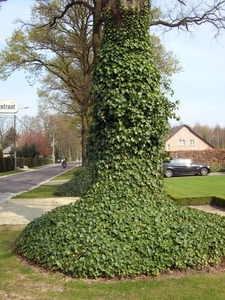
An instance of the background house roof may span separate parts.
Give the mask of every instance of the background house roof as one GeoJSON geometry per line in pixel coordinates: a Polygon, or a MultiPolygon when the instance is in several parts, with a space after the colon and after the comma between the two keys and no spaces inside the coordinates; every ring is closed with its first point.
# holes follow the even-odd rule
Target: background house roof
{"type": "Polygon", "coordinates": [[[167,140],[171,138],[173,136],[179,131],[183,128],[185,127],[186,128],[196,136],[207,144],[211,147],[214,148],[214,146],[209,143],[195,132],[188,126],[184,124],[182,125],[171,128],[170,132],[168,134],[167,140]]]}
{"type": "Polygon", "coordinates": [[[13,143],[12,145],[11,145],[5,149],[3,150],[3,154],[9,154],[12,150],[14,147],[13,143]]]}

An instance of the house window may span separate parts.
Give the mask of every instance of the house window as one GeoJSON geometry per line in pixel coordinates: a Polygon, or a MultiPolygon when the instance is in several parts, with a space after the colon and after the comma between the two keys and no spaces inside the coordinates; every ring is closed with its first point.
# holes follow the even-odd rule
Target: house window
{"type": "Polygon", "coordinates": [[[179,146],[185,146],[185,140],[184,139],[180,139],[179,142],[179,146]]]}
{"type": "Polygon", "coordinates": [[[170,151],[170,144],[167,145],[167,150],[170,151]]]}
{"type": "Polygon", "coordinates": [[[195,142],[194,139],[191,139],[190,141],[190,145],[193,146],[195,146],[195,142]]]}

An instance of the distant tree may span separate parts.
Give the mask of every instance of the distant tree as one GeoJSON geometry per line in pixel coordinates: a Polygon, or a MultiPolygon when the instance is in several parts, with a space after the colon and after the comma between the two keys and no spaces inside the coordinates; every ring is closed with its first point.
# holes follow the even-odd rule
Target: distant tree
{"type": "Polygon", "coordinates": [[[19,135],[18,140],[18,146],[21,150],[23,157],[25,152],[26,156],[29,154],[31,158],[32,157],[39,155],[45,156],[49,156],[51,153],[50,146],[48,141],[42,132],[38,132],[31,130],[29,130],[19,135]]]}
{"type": "Polygon", "coordinates": [[[210,143],[210,138],[212,133],[212,129],[207,125],[202,125],[198,122],[193,126],[191,127],[194,132],[195,132],[205,140],[210,143]]]}
{"type": "Polygon", "coordinates": [[[225,128],[218,125],[210,127],[209,125],[202,125],[198,122],[193,126],[191,127],[194,132],[195,132],[204,139],[218,149],[221,148],[225,148],[225,128]]]}
{"type": "Polygon", "coordinates": [[[13,118],[9,117],[7,117],[3,115],[0,119],[0,148],[1,146],[3,150],[12,144],[13,144],[14,140],[14,127],[12,126],[13,122],[13,118]]]}
{"type": "Polygon", "coordinates": [[[39,141],[40,147],[36,148],[43,154],[46,148],[48,151],[45,155],[49,152],[52,156],[53,146],[53,138],[54,140],[54,149],[56,154],[56,158],[63,156],[75,159],[81,155],[81,140],[80,129],[79,125],[74,116],[70,115],[66,115],[61,113],[53,114],[47,112],[43,111],[34,117],[24,116],[20,119],[21,123],[20,129],[18,125],[18,131],[20,134],[19,139],[21,139],[21,143],[24,144],[32,139],[36,141],[38,134],[40,139],[39,141]],[[27,138],[31,132],[35,132],[36,137],[31,137],[27,138]]]}
{"type": "Polygon", "coordinates": [[[210,140],[214,147],[219,149],[220,148],[225,148],[225,128],[223,128],[219,125],[217,124],[216,126],[211,128],[210,140]]]}
{"type": "Polygon", "coordinates": [[[84,6],[80,6],[71,10],[63,20],[58,24],[57,28],[50,29],[43,26],[51,17],[51,13],[61,9],[65,2],[54,1],[47,7],[40,4],[32,8],[32,15],[33,23],[28,24],[21,21],[21,29],[15,31],[10,40],[6,41],[8,46],[1,54],[1,73],[0,77],[6,79],[14,70],[25,69],[29,74],[29,79],[32,83],[32,78],[43,78],[43,91],[39,90],[39,95],[48,107],[53,108],[59,112],[69,114],[77,114],[80,119],[81,129],[83,161],[85,165],[86,159],[86,147],[87,133],[90,120],[90,115],[91,99],[90,95],[93,58],[91,38],[91,27],[89,26],[91,15],[84,6]],[[42,73],[47,74],[44,78],[42,73]]]}
{"type": "Polygon", "coordinates": [[[25,144],[22,148],[17,151],[18,155],[18,156],[25,157],[30,157],[34,158],[38,156],[39,156],[40,153],[38,151],[36,147],[35,143],[31,143],[33,144],[25,144]]]}
{"type": "Polygon", "coordinates": [[[6,133],[5,132],[4,139],[4,148],[6,148],[10,146],[10,145],[14,143],[14,139],[15,131],[14,127],[10,127],[6,133]]]}

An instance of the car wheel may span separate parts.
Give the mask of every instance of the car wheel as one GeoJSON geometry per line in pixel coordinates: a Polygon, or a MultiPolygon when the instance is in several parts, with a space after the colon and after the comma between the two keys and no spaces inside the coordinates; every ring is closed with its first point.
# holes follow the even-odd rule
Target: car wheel
{"type": "Polygon", "coordinates": [[[173,171],[169,169],[168,168],[165,172],[165,177],[169,178],[173,176],[173,171]]]}
{"type": "Polygon", "coordinates": [[[206,176],[208,173],[208,169],[206,168],[202,168],[200,172],[200,173],[202,176],[206,176]]]}

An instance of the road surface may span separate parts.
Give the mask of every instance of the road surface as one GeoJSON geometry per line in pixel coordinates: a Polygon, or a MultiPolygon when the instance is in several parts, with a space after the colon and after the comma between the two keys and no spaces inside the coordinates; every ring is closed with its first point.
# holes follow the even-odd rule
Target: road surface
{"type": "Polygon", "coordinates": [[[9,199],[16,194],[27,191],[61,174],[74,167],[79,165],[79,163],[73,162],[68,162],[66,169],[62,168],[61,164],[47,165],[42,167],[41,169],[24,171],[24,173],[20,173],[8,176],[0,177],[0,203],[1,203],[9,199]]]}

